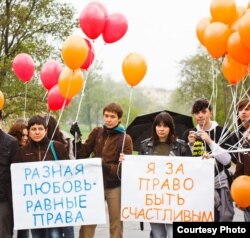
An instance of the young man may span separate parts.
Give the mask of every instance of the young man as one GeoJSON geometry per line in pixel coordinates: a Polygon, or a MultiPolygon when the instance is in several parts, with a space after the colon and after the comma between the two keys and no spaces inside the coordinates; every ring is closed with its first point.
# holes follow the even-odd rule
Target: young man
{"type": "MultiPolygon", "coordinates": [[[[126,134],[124,127],[120,124],[121,122],[123,111],[120,105],[116,103],[111,103],[103,108],[103,113],[104,127],[97,127],[92,130],[87,139],[83,144],[80,141],[73,146],[76,147],[76,159],[82,158],[95,157],[102,157],[102,164],[104,180],[104,187],[105,197],[107,202],[109,214],[110,234],[110,238],[122,238],[123,234],[123,224],[120,219],[121,201],[121,183],[119,173],[119,161],[120,153],[128,154],[132,154],[132,141],[129,135],[126,134]]],[[[79,238],[93,238],[94,236],[96,225],[85,225],[80,227],[79,238]]],[[[74,135],[81,136],[80,130],[77,124],[73,124],[70,131],[74,135]]]]}
{"type": "MultiPolygon", "coordinates": [[[[232,143],[235,149],[238,148],[250,148],[250,99],[246,98],[244,99],[243,99],[239,102],[238,107],[237,114],[238,112],[239,120],[240,124],[238,128],[238,131],[235,132],[233,136],[232,143]]],[[[234,178],[237,178],[238,176],[245,175],[250,176],[250,153],[248,152],[244,152],[242,153],[235,153],[233,158],[236,163],[236,169],[235,171],[234,178]]],[[[250,220],[250,207],[246,207],[248,208],[243,209],[245,221],[249,222],[250,220]]]]}
{"type": "MultiPolygon", "coordinates": [[[[0,128],[0,238],[11,238],[13,234],[12,210],[11,184],[11,180],[10,167],[11,163],[13,163],[14,157],[19,146],[18,142],[15,138],[10,135],[6,133],[0,128]]],[[[0,110],[0,121],[2,121],[2,110],[0,110]]]]}
{"type": "Polygon", "coordinates": [[[215,156],[212,157],[216,160],[215,169],[215,188],[214,221],[232,221],[234,214],[233,202],[229,194],[228,172],[226,167],[229,167],[231,162],[231,156],[226,150],[231,144],[229,140],[224,141],[227,137],[229,133],[223,127],[219,126],[217,122],[211,120],[212,116],[212,108],[208,100],[201,98],[196,101],[193,105],[192,110],[193,117],[197,124],[196,128],[190,129],[184,132],[183,139],[189,144],[190,148],[193,153],[193,156],[203,156],[203,158],[209,158],[211,153],[215,156]]]}

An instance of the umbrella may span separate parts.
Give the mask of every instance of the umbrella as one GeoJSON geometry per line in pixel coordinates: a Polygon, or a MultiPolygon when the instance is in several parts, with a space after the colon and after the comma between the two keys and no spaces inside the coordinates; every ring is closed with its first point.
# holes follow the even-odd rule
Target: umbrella
{"type": "MultiPolygon", "coordinates": [[[[152,125],[155,117],[158,113],[163,112],[163,111],[158,111],[153,113],[137,116],[128,127],[126,131],[126,133],[130,135],[133,141],[133,146],[135,151],[139,151],[140,147],[140,143],[147,138],[151,137],[152,133],[152,125]]],[[[172,117],[174,121],[175,125],[175,132],[177,137],[181,138],[185,130],[194,127],[193,124],[192,117],[174,112],[168,111],[169,110],[164,110],[164,113],[165,112],[169,113],[172,117]]]]}

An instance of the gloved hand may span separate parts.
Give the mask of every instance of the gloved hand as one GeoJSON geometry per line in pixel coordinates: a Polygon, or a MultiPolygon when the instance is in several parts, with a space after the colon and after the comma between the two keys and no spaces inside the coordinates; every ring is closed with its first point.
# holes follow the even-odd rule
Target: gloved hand
{"type": "Polygon", "coordinates": [[[70,133],[75,137],[73,138],[77,137],[75,138],[80,138],[82,135],[79,127],[76,121],[75,123],[73,123],[70,129],[70,133]]]}

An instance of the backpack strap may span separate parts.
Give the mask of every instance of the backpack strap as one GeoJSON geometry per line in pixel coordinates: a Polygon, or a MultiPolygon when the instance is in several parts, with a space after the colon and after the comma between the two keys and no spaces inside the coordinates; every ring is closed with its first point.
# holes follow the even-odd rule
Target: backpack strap
{"type": "Polygon", "coordinates": [[[50,148],[52,152],[54,159],[54,160],[58,160],[58,157],[55,150],[54,143],[55,142],[51,141],[50,146],[50,148]]]}

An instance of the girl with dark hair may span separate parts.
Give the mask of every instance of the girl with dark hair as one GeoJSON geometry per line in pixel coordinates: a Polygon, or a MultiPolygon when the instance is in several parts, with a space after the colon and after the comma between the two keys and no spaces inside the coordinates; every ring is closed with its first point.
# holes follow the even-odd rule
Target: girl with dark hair
{"type": "MultiPolygon", "coordinates": [[[[169,113],[165,112],[160,112],[155,118],[152,127],[152,137],[145,140],[141,142],[141,146],[139,154],[144,155],[156,155],[177,156],[191,156],[191,152],[189,148],[185,142],[176,138],[175,133],[175,128],[173,119],[169,113]]],[[[154,223],[150,223],[151,229],[150,237],[153,238],[167,238],[165,237],[172,238],[173,236],[173,224],[154,223]]]]}

